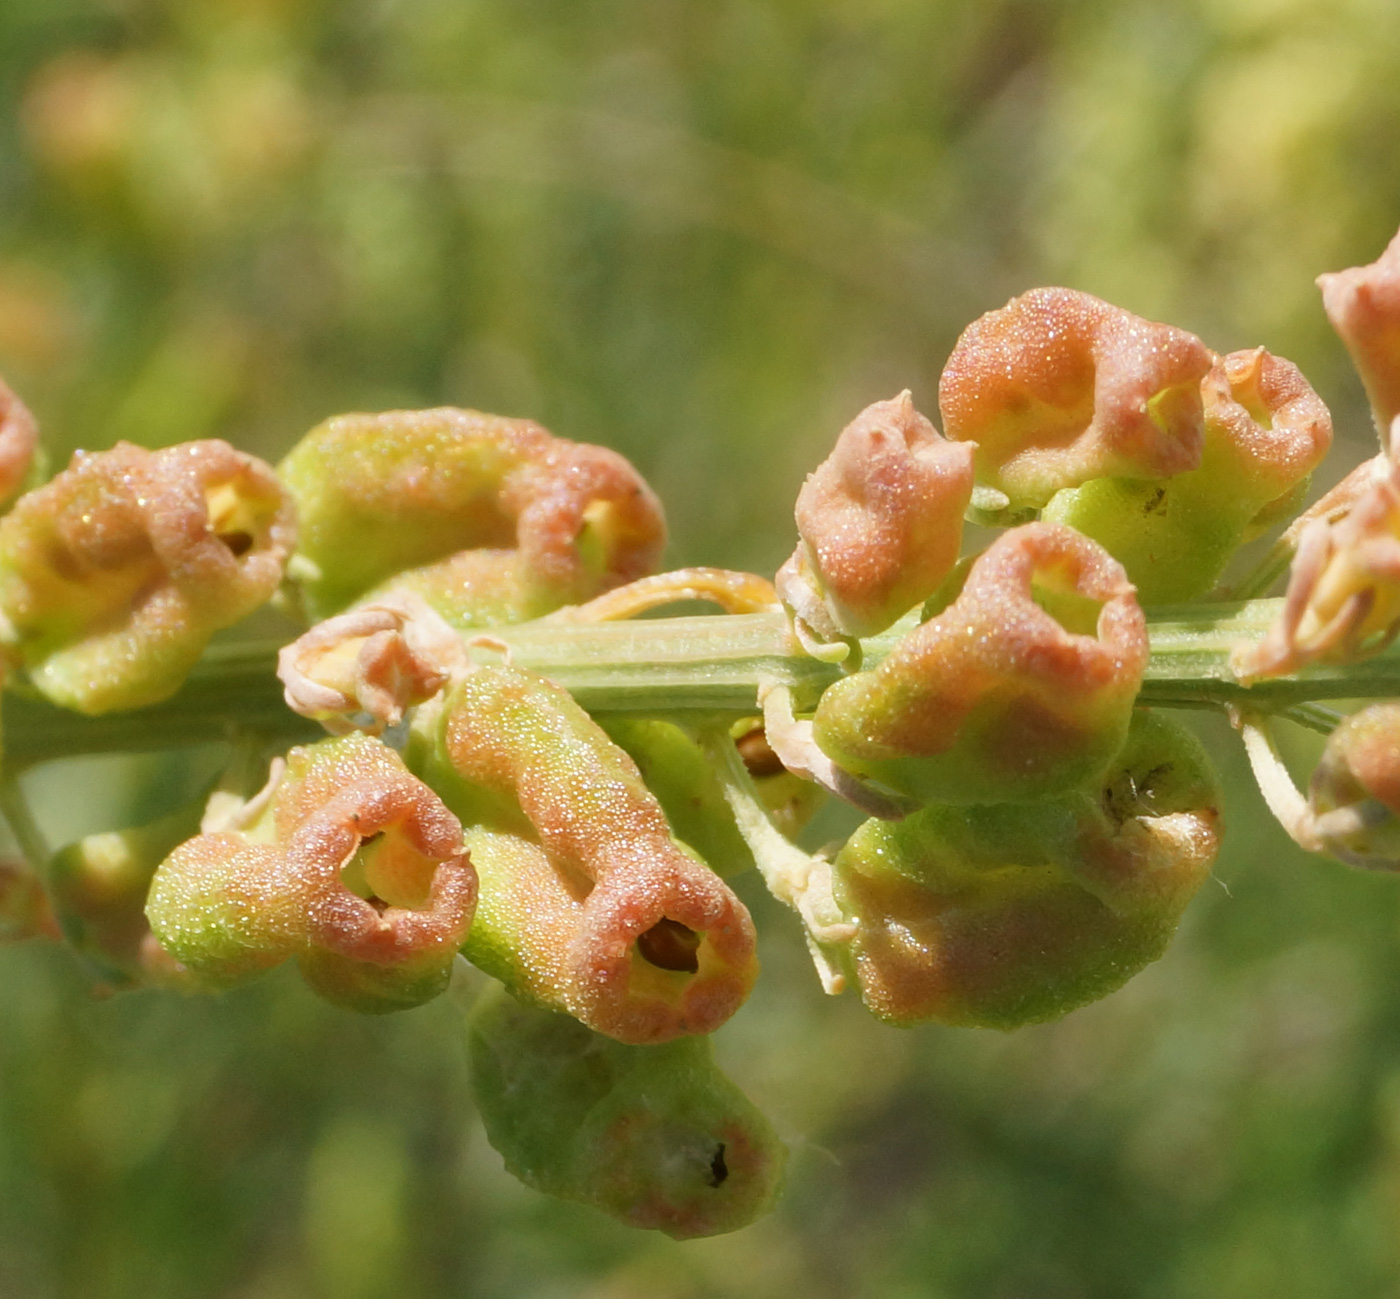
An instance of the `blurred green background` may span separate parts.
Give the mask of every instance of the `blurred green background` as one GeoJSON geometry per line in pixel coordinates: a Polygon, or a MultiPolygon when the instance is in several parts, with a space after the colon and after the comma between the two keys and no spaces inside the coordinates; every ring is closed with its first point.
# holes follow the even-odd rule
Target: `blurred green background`
{"type": "MultiPolygon", "coordinates": [[[[795,489],[858,408],[907,386],[931,415],[941,362],[966,321],[1036,283],[1067,283],[1196,331],[1220,351],[1261,343],[1301,364],[1335,411],[1341,437],[1331,478],[1374,448],[1359,385],[1323,318],[1312,277],[1377,255],[1400,221],[1400,5],[1376,0],[592,0],[2,0],[0,21],[0,369],[40,416],[56,465],[75,447],[223,435],[273,458],[330,412],[451,403],[537,418],[560,434],[622,449],[660,490],[673,524],[672,561],[774,569],[791,547],[795,489]]],[[[1400,884],[1301,856],[1264,818],[1222,725],[1204,721],[1232,787],[1226,852],[1168,956],[1116,996],[1055,1024],[1014,1034],[881,1028],[851,1000],[823,1000],[786,916],[747,889],[764,929],[765,978],[752,1005],[718,1036],[722,1058],[795,1146],[789,1193],[776,1215],[730,1238],[679,1245],[527,1192],[505,1175],[471,1115],[459,1029],[446,1000],[382,1021],[329,1010],[287,977],[207,1002],[146,993],[96,1001],[70,957],[37,942],[0,948],[0,1299],[472,1297],[1006,1299],[1382,1296],[1400,1294],[1400,884]]],[[[121,820],[189,766],[77,764],[40,773],[31,785],[54,843],[121,820]]]]}

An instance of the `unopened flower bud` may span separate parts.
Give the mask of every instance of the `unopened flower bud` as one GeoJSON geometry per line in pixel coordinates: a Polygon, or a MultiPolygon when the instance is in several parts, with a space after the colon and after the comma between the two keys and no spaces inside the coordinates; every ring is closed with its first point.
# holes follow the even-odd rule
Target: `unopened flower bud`
{"type": "Polygon", "coordinates": [[[745,908],[711,869],[676,842],[660,805],[643,783],[635,764],[560,687],[540,676],[512,667],[488,667],[470,673],[450,692],[418,765],[468,825],[467,843],[481,879],[481,902],[465,954],[487,972],[536,1002],[564,1009],[590,1026],[623,1042],[650,1043],[715,1029],[743,1003],[757,974],[754,928],[745,908]]]}
{"type": "Polygon", "coordinates": [[[354,1009],[379,1011],[420,1004],[446,987],[452,961],[471,923],[476,893],[476,877],[462,849],[461,826],[431,790],[407,771],[397,754],[381,742],[357,733],[293,750],[262,812],[247,825],[204,833],[180,846],[157,869],[146,913],[161,944],[200,981],[211,986],[231,986],[295,956],[311,986],[327,998],[354,1009]]]}
{"type": "Polygon", "coordinates": [[[294,570],[308,615],[318,621],[390,582],[419,594],[455,627],[522,621],[580,601],[651,572],[664,546],[665,530],[659,502],[626,459],[609,449],[557,439],[537,424],[450,408],[336,416],[309,432],[278,468],[296,500],[303,535],[294,570]]]}
{"type": "Polygon", "coordinates": [[[1387,702],[1368,705],[1342,721],[1331,734],[1311,779],[1308,802],[1312,816],[1309,830],[1314,842],[1307,845],[1351,864],[1375,869],[1400,870],[1400,703],[1387,702]]]}
{"type": "Polygon", "coordinates": [[[499,990],[475,1007],[468,1025],[474,1094],[489,1138],[515,1177],[544,1193],[590,1205],[638,1228],[656,1229],[678,1239],[718,1235],[744,1227],[771,1209],[780,1189],[787,1152],[767,1120],[716,1066],[708,1039],[686,1038],[654,1046],[628,1046],[609,1040],[563,1014],[524,1005],[499,990]]]}
{"type": "Polygon", "coordinates": [[[1396,235],[1376,263],[1320,276],[1317,281],[1328,318],[1346,346],[1363,381],[1383,443],[1389,440],[1391,424],[1400,414],[1400,234],[1396,235]]]}
{"type": "Polygon", "coordinates": [[[939,403],[947,438],[975,442],[977,481],[1003,492],[1012,507],[1041,506],[1057,491],[1103,477],[1162,478],[1196,468],[1201,462],[1204,418],[1199,383],[1212,366],[1212,354],[1199,339],[1184,331],[1143,319],[1082,292],[1060,287],[1030,291],[973,322],[959,339],[939,381],[939,403]]]}
{"type": "Polygon", "coordinates": [[[150,452],[126,442],[102,453],[76,453],[69,467],[43,487],[25,495],[0,523],[0,604],[8,653],[54,703],[92,714],[137,707],[164,699],[177,689],[215,631],[239,620],[266,601],[276,589],[296,535],[292,507],[269,467],[220,441],[209,439],[150,452]]]}
{"type": "Polygon", "coordinates": [[[820,749],[844,771],[912,798],[956,803],[1009,802],[1061,793],[1098,778],[1122,746],[1149,652],[1145,620],[1122,567],[1094,542],[1061,525],[1037,523],[1010,530],[998,538],[971,566],[960,594],[944,611],[905,636],[877,668],[852,675],[826,689],[813,720],[813,736],[820,749]]]}
{"type": "Polygon", "coordinates": [[[869,406],[843,430],[832,453],[805,482],[795,506],[800,545],[778,574],[777,586],[785,601],[813,632],[825,639],[868,636],[882,631],[936,590],[956,561],[961,541],[963,517],[972,493],[972,444],[947,442],[915,408],[908,390],[898,397],[869,406]]]}
{"type": "Polygon", "coordinates": [[[1205,752],[1179,724],[1139,710],[1122,753],[1094,789],[1033,803],[927,808],[900,822],[867,821],[834,862],[836,898],[857,926],[850,950],[865,1002],[882,1018],[903,1025],[927,1020],[1007,1029],[1052,1018],[1111,992],[1164,952],[1184,907],[1208,873],[1218,848],[1220,792],[1205,752]]]}
{"type": "Polygon", "coordinates": [[[1332,426],[1329,412],[1297,367],[1259,348],[1230,354],[1217,362],[1201,385],[1205,411],[1204,453],[1199,467],[1160,481],[1104,477],[1056,494],[1045,508],[1043,518],[1070,526],[1098,541],[1124,564],[1144,604],[1183,602],[1201,596],[1215,584],[1236,547],[1284,512],[1279,506],[1293,501],[1331,445],[1332,426]]]}

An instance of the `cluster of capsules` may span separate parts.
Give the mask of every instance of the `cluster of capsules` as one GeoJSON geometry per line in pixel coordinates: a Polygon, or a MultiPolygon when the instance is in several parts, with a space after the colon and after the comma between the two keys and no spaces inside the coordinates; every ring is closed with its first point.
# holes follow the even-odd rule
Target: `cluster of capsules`
{"type": "MultiPolygon", "coordinates": [[[[681,1237],[727,1231],[753,1220],[778,1194],[785,1149],[771,1126],[717,1068],[707,1038],[741,1006],[757,977],[755,925],[728,880],[752,866],[799,915],[827,990],[853,985],[882,1020],[1010,1028],[1054,1017],[1110,992],[1162,953],[1221,841],[1220,793],[1205,752],[1186,727],[1138,702],[1151,651],[1146,607],[1214,598],[1233,552],[1295,514],[1333,435],[1328,412],[1296,367],[1261,348],[1219,356],[1193,336],[1068,289],[1040,289],[978,319],[961,337],[939,382],[940,433],[906,393],[863,410],[799,493],[796,549],[775,580],[702,568],[656,575],[666,535],[657,499],[624,458],[520,421],[453,409],[335,417],[308,433],[276,470],[217,441],[84,454],[0,518],[0,644],[8,687],[90,715],[142,708],[176,692],[215,634],[273,597],[311,628],[281,651],[279,672],[291,710],[331,733],[276,756],[243,753],[208,796],[150,825],[87,837],[45,862],[41,888],[12,866],[0,871],[0,914],[12,932],[59,931],[114,983],[228,989],[292,961],[312,988],[341,1007],[374,1012],[414,1007],[443,992],[465,960],[501,985],[476,997],[467,1032],[488,1136],[527,1183],[681,1237]],[[804,700],[781,673],[757,678],[748,710],[697,720],[672,710],[586,709],[558,682],[513,660],[508,630],[527,622],[564,642],[581,628],[696,597],[776,626],[787,659],[820,665],[826,688],[804,700]],[[829,794],[870,816],[842,845],[808,854],[793,838],[829,794]],[[963,556],[967,519],[1001,530],[980,555],[963,556]]],[[[1237,686],[1376,654],[1400,628],[1400,236],[1377,264],[1324,278],[1324,305],[1356,359],[1389,447],[1294,522],[1278,545],[1296,558],[1274,627],[1235,655],[1237,686]]],[[[1237,717],[1271,803],[1301,844],[1370,866],[1400,860],[1400,703],[1363,710],[1336,728],[1306,798],[1286,779],[1263,718],[1242,706],[1237,717]]],[[[34,421],[7,389],[0,394],[0,491],[19,492],[35,445],[34,421]]]]}

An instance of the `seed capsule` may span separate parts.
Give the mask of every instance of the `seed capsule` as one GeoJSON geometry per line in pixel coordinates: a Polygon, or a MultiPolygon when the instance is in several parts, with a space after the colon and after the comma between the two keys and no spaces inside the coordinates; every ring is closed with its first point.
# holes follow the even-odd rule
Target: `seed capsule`
{"type": "Polygon", "coordinates": [[[488,995],[470,1016],[468,1039],[475,1097],[489,1138],[514,1176],[542,1192],[593,1206],[635,1227],[656,1229],[678,1239],[717,1235],[744,1227],[772,1208],[781,1187],[786,1151],[766,1119],[715,1065],[709,1040],[688,1037],[656,1046],[626,1046],[597,1034],[567,1016],[522,1004],[500,990],[488,995]]]}
{"type": "Polygon", "coordinates": [[[902,1025],[926,1020],[1006,1029],[1050,1019],[1113,991],[1164,951],[1184,907],[1207,874],[1218,849],[1220,792],[1206,755],[1188,731],[1160,716],[1139,710],[1123,751],[1095,789],[1034,803],[926,808],[900,823],[869,821],[853,836],[834,863],[836,897],[857,928],[851,951],[863,998],[877,1016],[902,1025]]]}
{"type": "Polygon", "coordinates": [[[1400,870],[1400,703],[1386,702],[1368,705],[1342,721],[1330,736],[1310,783],[1309,798],[1311,847],[1353,865],[1384,870],[1400,870]]]}
{"type": "Polygon", "coordinates": [[[468,825],[467,844],[481,877],[481,904],[465,954],[480,967],[538,1003],[565,1009],[591,1027],[624,1042],[647,1043],[714,1030],[744,1002],[756,976],[755,937],[749,913],[711,869],[675,841],[663,812],[631,761],[563,690],[543,677],[512,667],[473,671],[454,687],[437,722],[413,759],[468,825]]]}
{"type": "Polygon", "coordinates": [[[805,482],[796,505],[800,545],[778,574],[777,586],[786,601],[820,638],[874,635],[922,602],[941,584],[958,557],[963,519],[972,492],[972,444],[946,442],[914,406],[908,391],[896,398],[871,405],[843,430],[832,453],[805,482]]]}
{"type": "Polygon", "coordinates": [[[1099,478],[1165,478],[1200,466],[1204,429],[1200,382],[1212,366],[1212,354],[1199,339],[1184,331],[1145,320],[1084,293],[1062,288],[1041,288],[1027,293],[972,323],[962,334],[939,380],[939,403],[946,435],[952,440],[976,442],[976,480],[1005,494],[1012,507],[1043,506],[1055,492],[1099,478]]]}
{"type": "Polygon", "coordinates": [[[155,873],[146,913],[162,946],[206,986],[230,986],[294,957],[317,992],[352,1009],[379,1011],[420,1004],[445,988],[453,959],[471,923],[476,894],[476,875],[462,850],[461,826],[431,790],[407,771],[395,751],[359,733],[294,749],[262,809],[249,823],[206,832],[176,848],[155,873]]]}
{"type": "Polygon", "coordinates": [[[626,459],[604,448],[557,439],[537,424],[451,408],[335,416],[308,433],[278,468],[296,501],[303,535],[294,571],[308,616],[318,622],[389,582],[417,593],[454,627],[480,626],[524,620],[585,599],[651,572],[665,544],[665,529],[659,502],[626,459]]]}
{"type": "MultiPolygon", "coordinates": [[[[753,855],[740,833],[720,781],[700,744],[678,725],[658,719],[611,715],[599,719],[604,732],[635,762],[647,788],[660,803],[675,837],[726,879],[754,866],[753,855]]],[[[793,837],[810,820],[825,795],[815,784],[790,774],[766,743],[762,723],[755,720],[736,739],[761,802],[781,833],[793,837]]]]}
{"type": "Polygon", "coordinates": [[[37,875],[21,858],[0,858],[0,943],[19,941],[41,936],[59,938],[60,931],[54,918],[47,894],[37,875]]]}
{"type": "Polygon", "coordinates": [[[1297,367],[1258,348],[1221,357],[1202,383],[1205,414],[1204,454],[1200,466],[1161,481],[1105,477],[1056,494],[1045,508],[1043,518],[1071,526],[1100,543],[1124,565],[1144,604],[1183,602],[1202,596],[1216,583],[1235,548],[1288,512],[1331,445],[1332,426],[1329,412],[1297,367]]]}
{"type": "Polygon", "coordinates": [[[1328,318],[1346,346],[1363,381],[1383,443],[1389,441],[1392,422],[1400,415],[1400,232],[1375,263],[1320,276],[1317,281],[1328,318]]]}
{"type": "Polygon", "coordinates": [[[0,380],[0,501],[8,500],[20,490],[29,474],[38,445],[38,425],[33,415],[7,384],[0,380]]]}
{"type": "Polygon", "coordinates": [[[200,831],[200,807],[196,803],[141,827],[90,835],[56,852],[48,864],[47,879],[54,912],[66,940],[79,951],[111,986],[126,987],[154,983],[180,983],[183,972],[155,941],[145,915],[146,900],[157,867],[177,846],[200,831]]]}
{"type": "Polygon", "coordinates": [[[76,453],[70,466],[42,488],[26,494],[0,522],[0,606],[8,655],[53,702],[89,714],[137,707],[164,699],[177,689],[215,631],[241,619],[273,595],[296,537],[292,506],[269,467],[219,441],[209,439],[150,452],[125,442],[104,453],[76,453]]]}
{"type": "Polygon", "coordinates": [[[816,745],[842,769],[914,799],[959,803],[1020,801],[1065,792],[1100,776],[1123,743],[1149,652],[1145,620],[1122,567],[1098,545],[1063,526],[1039,523],[1004,532],[971,566],[961,593],[945,610],[907,635],[878,667],[843,679],[824,692],[812,724],[816,745]]]}

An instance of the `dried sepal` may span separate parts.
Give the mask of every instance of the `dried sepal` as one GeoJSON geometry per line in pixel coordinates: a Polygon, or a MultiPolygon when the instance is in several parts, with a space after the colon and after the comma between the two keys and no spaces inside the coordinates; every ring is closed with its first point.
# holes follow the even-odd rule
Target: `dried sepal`
{"type": "Polygon", "coordinates": [[[421,599],[405,590],[321,622],[279,652],[278,672],[289,709],[318,721],[336,735],[358,729],[376,735],[400,722],[406,709],[432,698],[467,661],[462,639],[421,599]]]}
{"type": "Polygon", "coordinates": [[[1319,276],[1317,281],[1329,320],[1345,344],[1362,379],[1383,444],[1387,441],[1392,423],[1400,413],[1400,233],[1396,234],[1376,263],[1319,276]]]}
{"type": "Polygon", "coordinates": [[[38,425],[34,417],[22,401],[4,381],[0,379],[0,502],[7,501],[17,493],[25,483],[33,463],[38,445],[38,425]]]}
{"type": "Polygon", "coordinates": [[[843,430],[830,456],[805,480],[796,504],[799,546],[777,575],[777,588],[790,608],[821,639],[878,634],[936,590],[957,560],[964,516],[971,496],[973,445],[945,441],[926,417],[918,412],[907,389],[896,398],[868,406],[843,430]]]}
{"type": "Polygon", "coordinates": [[[1239,647],[1232,656],[1232,668],[1242,683],[1292,673],[1312,663],[1352,663],[1381,652],[1400,631],[1400,451],[1400,419],[1392,425],[1390,460],[1364,466],[1344,485],[1351,500],[1339,518],[1333,512],[1317,514],[1300,530],[1281,614],[1260,642],[1239,647]]]}
{"type": "Polygon", "coordinates": [[[868,821],[834,861],[836,898],[856,923],[851,956],[864,999],[875,1014],[894,1023],[937,1022],[1007,1029],[1050,1019],[1113,991],[1165,950],[1183,909],[1208,873],[1219,845],[1221,792],[1201,746],[1180,725],[1139,709],[1125,746],[1101,781],[1090,790],[1032,803],[962,807],[932,806],[899,823],[868,821]]]}
{"type": "Polygon", "coordinates": [[[156,871],[146,909],[161,944],[201,982],[215,986],[233,985],[295,956],[318,993],[354,1009],[377,1011],[417,1004],[445,988],[453,957],[470,927],[476,898],[476,876],[463,850],[460,824],[431,790],[407,771],[397,753],[381,742],[357,733],[293,750],[261,816],[241,829],[207,832],[179,846],[156,871]]]}
{"type": "Polygon", "coordinates": [[[490,1141],[515,1177],[539,1191],[595,1207],[635,1227],[655,1229],[680,1240],[717,1235],[744,1227],[771,1209],[780,1191],[787,1152],[768,1121],[716,1066],[709,1041],[690,1037],[654,1046],[629,1046],[607,1039],[564,1015],[523,1004],[498,989],[486,995],[470,1015],[468,1040],[474,1094],[490,1141]]]}
{"type": "Polygon", "coordinates": [[[1258,347],[1219,358],[1201,385],[1205,414],[1204,453],[1199,467],[1160,481],[1105,477],[1059,493],[1047,505],[1043,517],[1075,528],[1096,540],[1123,563],[1144,604],[1180,602],[1198,598],[1214,586],[1235,549],[1285,513],[1331,445],[1332,427],[1329,411],[1295,365],[1258,347]]]}
{"type": "Polygon", "coordinates": [[[220,441],[207,439],[152,452],[125,442],[103,453],[76,452],[70,466],[46,485],[24,496],[0,523],[0,604],[8,656],[55,703],[92,714],[150,704],[175,692],[215,631],[244,617],[274,594],[296,537],[292,505],[268,466],[220,441]]]}
{"type": "Polygon", "coordinates": [[[662,808],[643,782],[635,764],[562,689],[541,676],[513,667],[487,667],[468,674],[447,697],[434,734],[428,738],[433,781],[469,825],[468,844],[481,876],[481,904],[465,954],[524,996],[566,1010],[590,1027],[626,1043],[650,1043],[716,1029],[744,1002],[756,976],[755,933],[746,909],[712,870],[674,840],[662,808]]]}
{"type": "Polygon", "coordinates": [[[824,753],[846,772],[912,798],[960,803],[1007,802],[1060,793],[1097,778],[1122,746],[1149,652],[1145,619],[1122,567],[1095,543],[1063,526],[1038,522],[1005,532],[972,564],[960,593],[948,607],[904,637],[878,667],[846,678],[826,689],[813,720],[813,738],[824,753]]]}
{"type": "Polygon", "coordinates": [[[303,537],[294,570],[307,614],[318,621],[392,581],[419,594],[454,626],[486,625],[537,617],[565,604],[576,603],[651,572],[664,546],[665,530],[659,502],[630,464],[613,450],[556,438],[535,423],[450,408],[336,416],[309,432],[278,468],[297,502],[303,537]]]}
{"type": "Polygon", "coordinates": [[[959,339],[939,381],[939,405],[948,438],[976,443],[976,480],[1005,494],[1011,507],[1041,506],[1057,491],[1103,477],[1163,478],[1198,467],[1202,452],[1204,418],[1199,383],[1212,366],[1212,354],[1201,341],[1185,331],[1143,319],[1082,292],[1058,287],[1030,291],[972,323],[959,339]]]}

